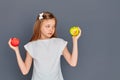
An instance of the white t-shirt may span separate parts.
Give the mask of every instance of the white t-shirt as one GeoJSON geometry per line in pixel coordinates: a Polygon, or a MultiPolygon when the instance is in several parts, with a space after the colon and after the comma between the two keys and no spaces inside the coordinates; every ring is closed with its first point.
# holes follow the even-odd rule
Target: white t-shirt
{"type": "Polygon", "coordinates": [[[32,57],[33,59],[33,69],[32,80],[64,80],[63,77],[61,70],[60,62],[60,58],[62,54],[63,49],[64,49],[67,44],[67,41],[64,40],[60,38],[49,38],[51,39],[39,40],[30,42],[23,46],[25,47],[25,48],[32,57]]]}

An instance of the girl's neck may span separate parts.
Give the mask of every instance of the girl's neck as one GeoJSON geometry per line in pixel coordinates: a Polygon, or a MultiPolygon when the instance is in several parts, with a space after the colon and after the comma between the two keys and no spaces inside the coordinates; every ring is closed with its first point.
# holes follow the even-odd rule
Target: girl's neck
{"type": "Polygon", "coordinates": [[[51,38],[43,35],[42,34],[40,40],[44,40],[49,39],[51,38]]]}
{"type": "Polygon", "coordinates": [[[41,37],[40,40],[47,40],[52,38],[47,38],[41,37]]]}

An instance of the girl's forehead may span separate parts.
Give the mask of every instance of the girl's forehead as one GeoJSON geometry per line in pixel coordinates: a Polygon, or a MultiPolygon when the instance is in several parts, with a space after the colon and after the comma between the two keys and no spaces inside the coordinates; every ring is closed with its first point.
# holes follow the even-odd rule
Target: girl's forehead
{"type": "Polygon", "coordinates": [[[47,19],[43,21],[43,25],[50,24],[55,24],[55,19],[47,19]]]}

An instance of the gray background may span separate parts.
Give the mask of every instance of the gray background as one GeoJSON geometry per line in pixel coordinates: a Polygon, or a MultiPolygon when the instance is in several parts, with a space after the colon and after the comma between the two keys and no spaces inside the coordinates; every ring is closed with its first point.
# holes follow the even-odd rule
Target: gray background
{"type": "Polygon", "coordinates": [[[82,30],[82,35],[78,42],[79,46],[79,58],[77,67],[74,68],[68,65],[68,64],[62,56],[62,69],[63,75],[65,80],[120,80],[120,48],[120,35],[119,37],[120,31],[120,4],[119,6],[120,0],[0,0],[0,80],[30,80],[32,72],[32,67],[29,74],[25,76],[22,75],[18,67],[15,54],[14,53],[9,47],[7,43],[10,37],[17,37],[21,39],[20,50],[21,50],[21,54],[23,59],[25,58],[25,51],[23,47],[29,40],[31,38],[33,26],[36,18],[39,12],[44,11],[49,11],[51,12],[57,17],[58,21],[57,29],[58,37],[60,37],[68,41],[68,47],[71,52],[72,50],[72,41],[71,37],[69,33],[69,28],[73,25],[80,25],[82,30]]]}

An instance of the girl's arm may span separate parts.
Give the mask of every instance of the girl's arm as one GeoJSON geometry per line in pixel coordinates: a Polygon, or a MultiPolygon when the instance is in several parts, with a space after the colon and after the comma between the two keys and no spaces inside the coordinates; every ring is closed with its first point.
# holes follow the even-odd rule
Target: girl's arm
{"type": "Polygon", "coordinates": [[[23,61],[21,55],[20,54],[19,47],[16,47],[12,46],[10,42],[11,42],[11,38],[8,43],[11,49],[13,49],[15,51],[18,64],[21,71],[23,75],[25,75],[29,72],[32,62],[32,57],[28,54],[30,53],[26,52],[26,56],[25,61],[23,61]]]}
{"type": "Polygon", "coordinates": [[[81,35],[81,31],[78,36],[73,36],[72,38],[73,42],[73,46],[72,55],[68,50],[66,45],[65,49],[63,51],[63,55],[66,60],[71,66],[75,67],[77,65],[78,57],[78,40],[81,35]]]}

